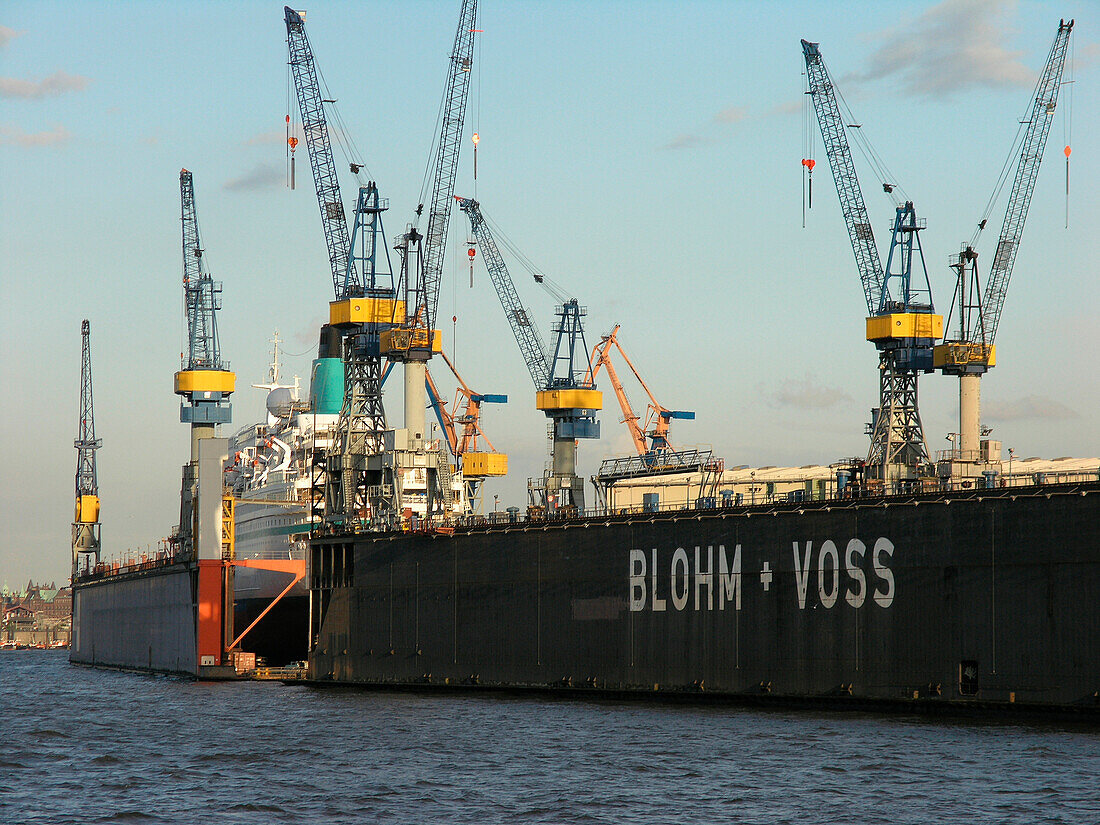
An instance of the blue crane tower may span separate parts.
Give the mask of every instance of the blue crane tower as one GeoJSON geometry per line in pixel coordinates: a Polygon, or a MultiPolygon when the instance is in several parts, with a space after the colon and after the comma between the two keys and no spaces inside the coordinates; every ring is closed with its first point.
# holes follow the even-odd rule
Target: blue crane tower
{"type": "Polygon", "coordinates": [[[552,453],[551,470],[543,478],[529,481],[530,505],[550,512],[575,513],[585,510],[583,479],[576,475],[577,440],[600,438],[600,425],[595,415],[602,407],[602,393],[595,388],[588,348],[585,342],[582,319],[586,312],[573,297],[557,305],[553,350],[547,348],[518,295],[500,251],[476,200],[469,198],[456,198],[469,219],[474,236],[482,251],[487,269],[536,388],[536,408],[544,412],[551,423],[552,453]]]}
{"type": "Polygon", "coordinates": [[[235,387],[235,375],[229,369],[229,363],[222,360],[215,313],[220,307],[221,283],[214,281],[206,268],[197,219],[192,172],[182,168],[180,175],[184,299],[187,322],[187,353],[183,355],[181,369],[175,375],[175,393],[181,396],[180,421],[192,425],[192,461],[197,459],[197,441],[214,435],[216,424],[231,422],[231,406],[228,400],[235,387]]]}
{"type": "Polygon", "coordinates": [[[372,508],[368,493],[381,488],[382,468],[377,458],[382,451],[386,422],[382,393],[382,358],[378,343],[383,332],[404,321],[405,304],[397,298],[382,217],[388,206],[373,180],[360,187],[350,233],[339,184],[316,63],[301,14],[286,6],[284,10],[291,73],[294,81],[328,254],[334,294],[329,310],[329,323],[322,326],[318,353],[311,380],[311,402],[316,413],[340,415],[329,449],[314,455],[313,522],[350,527],[365,520],[372,508]]]}
{"type": "Polygon", "coordinates": [[[102,439],[97,438],[95,432],[93,403],[89,321],[84,319],[81,326],[82,343],[80,405],[78,434],[74,442],[77,453],[75,484],[75,513],[72,528],[73,576],[88,572],[99,561],[100,541],[99,511],[100,507],[96,463],[96,452],[102,445],[102,439]]]}
{"type": "MultiPolygon", "coordinates": [[[[886,268],[882,266],[860,186],[833,82],[824,63],[818,44],[801,40],[810,91],[855,257],[867,307],[866,336],[879,350],[880,387],[879,406],[872,412],[871,441],[866,461],[868,477],[892,486],[914,482],[930,473],[931,462],[918,407],[918,374],[933,370],[932,348],[942,334],[943,319],[935,313],[919,233],[925,226],[910,200],[897,205],[886,268]],[[918,263],[920,277],[913,271],[918,263]]],[[[891,194],[894,185],[884,181],[884,191],[891,194]]]]}
{"type": "Polygon", "coordinates": [[[980,408],[980,379],[995,363],[995,339],[1010,279],[1057,103],[1068,45],[1074,22],[1061,20],[1045,64],[1032,95],[1022,137],[1018,147],[1019,159],[993,261],[983,294],[978,280],[976,242],[987,221],[989,209],[983,216],[971,241],[965,244],[952,265],[957,277],[949,319],[958,308],[958,331],[934,349],[934,366],[945,374],[959,376],[960,416],[958,442],[941,474],[950,477],[979,475],[989,465],[999,460],[981,441],[980,408]]]}

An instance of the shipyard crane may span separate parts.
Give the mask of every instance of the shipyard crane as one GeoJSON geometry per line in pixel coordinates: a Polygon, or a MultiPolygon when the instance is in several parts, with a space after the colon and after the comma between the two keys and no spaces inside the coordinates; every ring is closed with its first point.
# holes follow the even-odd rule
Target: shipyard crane
{"type": "Polygon", "coordinates": [[[462,0],[459,20],[449,61],[447,78],[441,107],[440,130],[428,167],[431,182],[429,198],[416,208],[417,220],[428,205],[427,227],[422,235],[414,223],[398,242],[401,264],[400,285],[407,309],[403,324],[382,334],[381,349],[389,359],[404,364],[404,403],[405,425],[409,432],[410,448],[418,449],[423,438],[426,406],[424,374],[428,360],[441,348],[441,334],[435,324],[454,186],[458,165],[472,66],[477,0],[462,0]]]}
{"type": "MultiPolygon", "coordinates": [[[[841,208],[856,261],[868,312],[866,324],[867,339],[875,344],[880,354],[880,398],[870,426],[871,442],[867,458],[868,476],[886,485],[927,475],[930,459],[918,408],[918,373],[933,371],[932,347],[943,331],[942,317],[934,312],[930,285],[918,234],[926,222],[918,218],[911,200],[897,205],[886,268],[882,266],[839,107],[836,89],[825,65],[817,43],[802,41],[811,97],[838,192],[841,208]],[[913,272],[916,262],[923,273],[923,287],[913,272]]],[[[884,181],[884,189],[889,195],[895,186],[884,181]]]]}
{"type": "MultiPolygon", "coordinates": [[[[214,280],[207,270],[198,224],[192,172],[182,169],[180,175],[184,302],[187,319],[187,351],[180,371],[175,374],[175,393],[181,396],[180,421],[190,424],[191,438],[190,462],[185,465],[182,482],[179,530],[174,540],[180,550],[208,560],[221,559],[221,527],[212,525],[209,517],[211,509],[201,510],[202,477],[209,477],[217,466],[217,494],[219,514],[221,501],[221,458],[202,444],[216,438],[216,425],[231,422],[231,406],[228,399],[235,387],[235,375],[221,356],[216,313],[220,307],[221,283],[214,280]]],[[[207,490],[216,489],[212,483],[207,490]]]]}
{"type": "Polygon", "coordinates": [[[951,453],[950,476],[977,476],[985,465],[999,460],[999,456],[987,450],[981,441],[980,408],[980,380],[982,375],[995,365],[995,339],[1010,279],[1056,106],[1070,37],[1074,22],[1061,20],[1044,68],[1035,87],[1020,146],[1016,173],[989,275],[983,292],[978,280],[976,242],[988,218],[983,217],[972,241],[964,246],[952,266],[958,276],[951,310],[958,309],[958,328],[954,336],[934,348],[934,365],[945,374],[959,376],[959,442],[951,453]]]}
{"type": "Polygon", "coordinates": [[[80,407],[78,433],[74,443],[77,453],[75,484],[75,514],[72,526],[73,574],[74,578],[98,564],[100,547],[99,498],[96,463],[96,452],[102,445],[102,439],[97,438],[95,432],[93,403],[89,321],[84,319],[81,326],[82,346],[80,392],[80,407]]]}
{"type": "MultiPolygon", "coordinates": [[[[381,490],[381,465],[368,468],[369,457],[381,454],[386,423],[382,397],[380,338],[383,332],[404,321],[404,305],[396,299],[389,250],[384,241],[382,214],[389,207],[373,180],[359,189],[351,233],[349,229],[339,185],[315,59],[301,14],[286,6],[284,10],[290,66],[299,106],[329,258],[334,294],[329,313],[329,323],[322,327],[318,358],[313,371],[342,372],[343,400],[333,440],[326,456],[315,456],[316,478],[324,477],[324,518],[331,523],[348,524],[353,518],[366,514],[369,489],[381,490]]],[[[315,495],[314,512],[321,510],[319,489],[315,495]]],[[[375,499],[375,508],[385,503],[375,499]]]]}
{"type": "Polygon", "coordinates": [[[638,455],[656,458],[665,453],[673,452],[668,437],[671,419],[693,420],[696,414],[692,411],[670,410],[658,402],[618,339],[618,332],[621,326],[617,324],[609,335],[602,336],[601,341],[593,347],[591,359],[593,367],[590,381],[594,383],[600,369],[605,368],[616,393],[624,419],[638,455]],[[617,350],[649,398],[645,423],[639,424],[640,418],[633,410],[610,356],[613,348],[617,350]]]}
{"type": "Polygon", "coordinates": [[[480,510],[482,484],[487,477],[499,477],[507,474],[507,454],[498,452],[482,429],[480,421],[481,405],[485,403],[507,403],[507,395],[478,393],[472,390],[458,372],[453,362],[441,351],[441,355],[459,384],[450,409],[439,391],[430,370],[426,370],[426,390],[431,408],[435,414],[446,439],[450,453],[461,468],[466,498],[475,512],[480,510]],[[479,450],[479,439],[483,439],[489,451],[479,450]]]}
{"type": "Polygon", "coordinates": [[[192,461],[197,460],[197,440],[214,436],[216,424],[231,422],[231,406],[228,399],[235,387],[235,377],[221,357],[215,312],[220,309],[222,285],[207,272],[197,218],[192,172],[182,169],[180,175],[184,300],[187,320],[187,350],[180,371],[175,374],[175,393],[181,396],[180,421],[192,425],[192,461]]]}
{"type": "Polygon", "coordinates": [[[476,200],[469,198],[455,197],[469,218],[473,234],[482,251],[487,269],[536,388],[536,407],[550,419],[552,432],[552,470],[541,479],[529,486],[530,503],[533,507],[566,512],[584,511],[583,479],[576,475],[577,440],[600,438],[600,425],[595,415],[602,407],[602,394],[595,388],[588,348],[584,339],[582,317],[587,313],[574,297],[556,306],[555,337],[553,351],[545,347],[527,309],[522,305],[500,251],[476,200]]]}

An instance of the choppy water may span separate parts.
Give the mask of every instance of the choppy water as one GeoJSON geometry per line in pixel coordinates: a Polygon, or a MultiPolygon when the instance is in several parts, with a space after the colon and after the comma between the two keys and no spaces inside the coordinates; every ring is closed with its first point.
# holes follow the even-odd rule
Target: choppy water
{"type": "Polygon", "coordinates": [[[395,694],[284,686],[276,683],[213,684],[71,667],[64,652],[20,651],[0,653],[0,823],[186,822],[223,823],[499,822],[517,823],[1075,823],[1100,823],[1100,729],[934,722],[918,718],[685,707],[599,701],[395,694]]]}

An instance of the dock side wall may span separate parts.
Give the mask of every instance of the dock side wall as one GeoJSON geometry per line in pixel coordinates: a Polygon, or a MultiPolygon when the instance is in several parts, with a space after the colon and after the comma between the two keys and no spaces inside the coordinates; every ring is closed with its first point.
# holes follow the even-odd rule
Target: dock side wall
{"type": "Polygon", "coordinates": [[[195,572],[186,564],[167,568],[115,577],[77,585],[73,595],[73,635],[69,661],[81,664],[179,674],[196,675],[198,671],[196,651],[195,572]]]}

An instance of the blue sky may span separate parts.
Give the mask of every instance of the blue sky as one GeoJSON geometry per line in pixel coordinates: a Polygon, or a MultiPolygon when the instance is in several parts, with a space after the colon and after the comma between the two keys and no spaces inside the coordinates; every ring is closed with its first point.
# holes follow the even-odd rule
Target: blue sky
{"type": "MultiPolygon", "coordinates": [[[[803,85],[800,38],[815,40],[868,136],[929,223],[922,239],[938,308],[946,312],[954,282],[946,260],[971,233],[1001,168],[1062,14],[1076,19],[1068,86],[1056,115],[998,336],[998,366],[983,380],[984,423],[1019,456],[1097,456],[1099,390],[1091,368],[1100,340],[1095,322],[1098,192],[1095,4],[950,0],[940,4],[669,2],[483,2],[468,126],[481,134],[476,193],[467,148],[456,191],[476,194],[484,210],[531,259],[588,307],[589,344],[620,322],[622,341],[665,406],[697,411],[697,420],[676,422],[671,436],[678,445],[709,445],[731,465],[805,465],[866,452],[863,426],[877,398],[877,355],[864,339],[862,294],[820,138],[815,136],[814,205],[802,229],[803,85]],[[1062,148],[1068,134],[1073,147],[1068,230],[1062,148]]],[[[189,445],[170,386],[183,341],[178,172],[192,170],[208,265],[223,283],[222,349],[238,376],[233,428],[260,418],[264,394],[247,386],[263,379],[274,329],[286,340],[284,374],[306,377],[332,288],[304,151],[299,149],[299,187],[285,188],[283,126],[288,107],[285,31],[280,3],[87,3],[8,0],[0,11],[0,263],[4,295],[0,342],[0,381],[9,401],[0,439],[0,578],[11,584],[68,576],[79,379],[80,319],[91,320],[105,554],[154,545],[178,520],[179,473],[189,445]]],[[[307,30],[342,116],[391,207],[385,228],[391,237],[403,229],[418,199],[459,4],[448,2],[317,3],[307,7],[307,30]]],[[[456,214],[441,301],[446,346],[475,390],[508,393],[509,405],[486,408],[482,422],[498,448],[509,453],[511,474],[487,492],[521,505],[527,476],[542,474],[546,420],[533,408],[532,386],[483,269],[469,288],[463,216],[456,214]]],[[[921,381],[921,410],[932,450],[956,427],[956,382],[931,374],[921,381]]],[[[609,387],[605,387],[604,438],[581,444],[581,470],[590,475],[603,457],[631,450],[609,387]]],[[[859,168],[881,250],[893,210],[864,166],[859,168]]],[[[547,330],[552,301],[514,267],[518,289],[547,330]]],[[[401,410],[399,390],[386,403],[396,424],[401,410]]]]}

